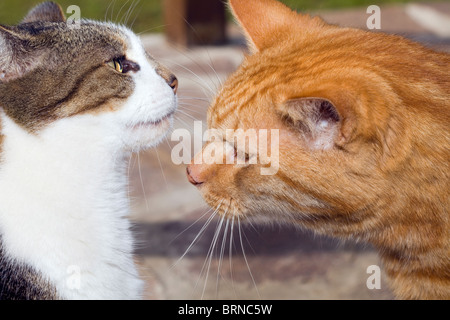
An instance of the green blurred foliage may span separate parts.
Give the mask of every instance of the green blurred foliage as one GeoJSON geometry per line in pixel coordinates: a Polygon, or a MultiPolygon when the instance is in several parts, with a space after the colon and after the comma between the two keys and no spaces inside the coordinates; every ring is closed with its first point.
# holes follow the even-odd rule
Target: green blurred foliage
{"type": "MultiPolygon", "coordinates": [[[[76,5],[80,7],[82,18],[99,20],[103,21],[106,20],[124,24],[130,26],[137,32],[154,32],[163,30],[162,4],[162,0],[52,0],[59,3],[65,12],[70,5],[76,5]]],[[[0,24],[17,24],[27,13],[32,8],[44,0],[0,0],[0,24]]],[[[71,13],[65,13],[68,18],[71,13]]]]}
{"type": "MultiPolygon", "coordinates": [[[[102,20],[106,20],[129,25],[135,32],[161,32],[164,28],[164,20],[162,14],[163,0],[53,0],[60,4],[65,12],[69,5],[78,5],[81,10],[81,14],[83,18],[102,20]]],[[[388,3],[411,2],[411,0],[280,0],[294,9],[301,11],[307,11],[321,9],[330,9],[345,8],[359,6],[368,6],[374,4],[379,5],[388,3]]],[[[18,23],[32,7],[42,2],[44,0],[0,0],[0,24],[10,25],[18,23]]]]}

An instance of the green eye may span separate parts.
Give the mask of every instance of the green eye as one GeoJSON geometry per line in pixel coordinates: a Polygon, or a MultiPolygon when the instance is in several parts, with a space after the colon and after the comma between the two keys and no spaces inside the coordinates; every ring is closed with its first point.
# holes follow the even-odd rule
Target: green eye
{"type": "Polygon", "coordinates": [[[122,73],[123,73],[123,66],[120,60],[118,59],[113,59],[106,64],[117,71],[117,72],[122,73]]]}

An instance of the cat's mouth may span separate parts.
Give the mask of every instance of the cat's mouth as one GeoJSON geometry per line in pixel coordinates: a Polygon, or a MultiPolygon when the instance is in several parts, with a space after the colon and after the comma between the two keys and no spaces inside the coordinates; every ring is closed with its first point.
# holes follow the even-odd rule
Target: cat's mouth
{"type": "Polygon", "coordinates": [[[164,126],[164,124],[168,124],[173,116],[175,112],[176,111],[173,111],[168,114],[157,120],[142,121],[129,126],[132,130],[136,130],[149,128],[153,128],[161,126],[164,126]]]}
{"type": "Polygon", "coordinates": [[[160,124],[165,121],[169,121],[173,116],[175,112],[174,110],[173,112],[171,112],[165,116],[160,119],[156,121],[152,121],[148,124],[151,125],[156,126],[160,124]]]}

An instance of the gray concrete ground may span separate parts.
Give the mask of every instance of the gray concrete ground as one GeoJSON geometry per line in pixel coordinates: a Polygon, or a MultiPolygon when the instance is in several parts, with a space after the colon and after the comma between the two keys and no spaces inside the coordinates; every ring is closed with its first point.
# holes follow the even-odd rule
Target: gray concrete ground
{"type": "MultiPolygon", "coordinates": [[[[132,220],[136,222],[135,229],[139,244],[137,250],[143,276],[149,285],[147,299],[368,299],[393,299],[383,274],[381,290],[369,290],[365,284],[369,275],[366,271],[369,265],[381,265],[377,255],[370,246],[343,243],[337,240],[316,236],[310,232],[295,230],[289,227],[243,226],[241,247],[237,226],[233,231],[233,240],[230,251],[230,231],[225,242],[223,233],[219,236],[211,260],[207,257],[214,235],[218,219],[214,219],[201,237],[183,258],[179,261],[210,215],[207,208],[196,189],[186,181],[184,165],[175,165],[171,160],[171,148],[178,142],[171,142],[169,137],[159,148],[139,154],[131,160],[129,169],[131,181],[130,192],[133,204],[132,220]],[[242,255],[242,246],[246,254],[242,255]]],[[[163,36],[158,34],[144,35],[142,39],[149,52],[173,71],[179,78],[180,110],[177,115],[175,128],[186,128],[192,131],[194,119],[205,121],[208,102],[229,74],[234,71],[243,59],[244,48],[237,44],[244,43],[236,26],[229,26],[232,44],[219,47],[200,47],[188,49],[174,48],[166,43],[163,36]]],[[[407,12],[407,7],[403,5],[381,7],[382,31],[398,33],[422,42],[439,50],[450,51],[450,39],[438,36],[436,31],[430,30],[423,21],[415,22],[407,12]]],[[[319,13],[326,21],[346,26],[366,28],[367,8],[319,13]]],[[[450,3],[426,4],[450,17],[450,3]]]]}

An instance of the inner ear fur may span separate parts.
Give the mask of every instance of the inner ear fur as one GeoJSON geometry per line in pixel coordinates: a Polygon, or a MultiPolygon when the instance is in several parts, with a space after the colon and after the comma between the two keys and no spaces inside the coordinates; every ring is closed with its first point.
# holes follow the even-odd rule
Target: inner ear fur
{"type": "Polygon", "coordinates": [[[319,149],[323,150],[332,148],[339,140],[341,123],[342,117],[334,105],[331,101],[323,98],[307,97],[309,98],[302,98],[290,99],[284,103],[284,112],[283,119],[293,128],[300,131],[308,145],[313,149],[319,149]]]}
{"type": "Polygon", "coordinates": [[[0,83],[8,82],[22,77],[29,72],[37,68],[42,63],[44,51],[30,46],[30,38],[26,35],[21,34],[15,31],[15,28],[11,27],[0,26],[0,83]]]}

